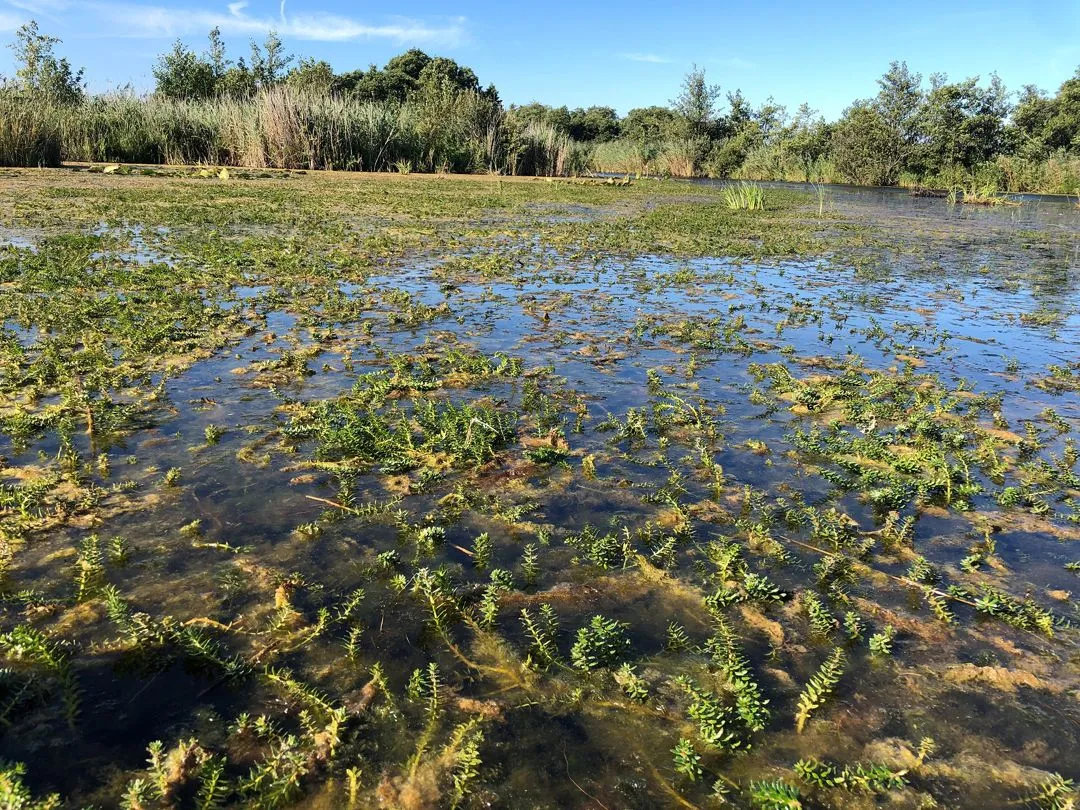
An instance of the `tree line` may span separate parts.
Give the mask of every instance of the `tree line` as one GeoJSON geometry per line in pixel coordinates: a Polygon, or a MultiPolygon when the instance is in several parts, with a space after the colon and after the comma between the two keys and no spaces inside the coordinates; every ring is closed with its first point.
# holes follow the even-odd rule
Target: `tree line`
{"type": "MultiPolygon", "coordinates": [[[[274,88],[375,104],[405,105],[420,98],[461,94],[498,109],[519,126],[544,126],[589,148],[594,168],[685,175],[848,182],[869,185],[923,182],[942,185],[983,177],[1000,186],[1054,184],[1059,191],[1080,192],[1080,68],[1051,94],[1029,85],[1012,94],[997,77],[953,80],[940,73],[926,78],[895,61],[877,81],[877,94],[851,103],[836,121],[829,121],[805,103],[792,112],[771,98],[753,106],[738,89],[727,92],[709,82],[704,70],[693,66],[669,105],[634,108],[622,117],[608,105],[573,109],[542,104],[503,105],[495,85],[482,86],[472,68],[412,48],[383,64],[337,74],[327,62],[288,54],[274,31],[261,42],[251,41],[248,55],[231,60],[219,29],[214,28],[202,53],[178,41],[155,61],[153,98],[189,102],[212,99],[245,100],[274,88]],[[1057,174],[1048,179],[1045,167],[1052,164],[1057,174]]],[[[0,89],[6,96],[45,98],[58,105],[77,105],[87,100],[84,75],[55,51],[61,40],[42,33],[34,21],[19,28],[12,46],[18,67],[0,89]]]]}

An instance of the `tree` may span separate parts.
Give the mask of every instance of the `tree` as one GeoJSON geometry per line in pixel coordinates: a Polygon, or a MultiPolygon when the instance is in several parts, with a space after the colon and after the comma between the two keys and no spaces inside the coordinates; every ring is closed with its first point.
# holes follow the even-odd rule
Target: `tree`
{"type": "Polygon", "coordinates": [[[1010,111],[1006,90],[995,74],[986,89],[979,86],[977,77],[950,84],[943,74],[935,74],[931,79],[931,89],[920,113],[921,147],[921,162],[925,170],[937,172],[958,166],[970,169],[998,154],[1003,149],[1005,120],[1010,111]]]}
{"type": "Polygon", "coordinates": [[[824,119],[805,102],[798,109],[790,126],[786,127],[780,138],[785,150],[795,158],[804,174],[806,182],[811,182],[816,169],[829,150],[829,129],[824,119]]]}
{"type": "Polygon", "coordinates": [[[216,80],[219,79],[226,73],[230,63],[226,57],[226,49],[219,27],[214,27],[209,33],[208,37],[209,41],[209,47],[206,53],[206,59],[210,65],[216,80]]]}
{"type": "Polygon", "coordinates": [[[240,57],[235,64],[231,65],[218,79],[216,83],[216,92],[220,95],[232,98],[244,98],[253,94],[257,89],[255,76],[248,67],[244,59],[240,57]]]}
{"type": "Polygon", "coordinates": [[[595,142],[611,141],[618,136],[620,131],[619,119],[614,109],[610,107],[593,106],[586,108],[578,108],[569,113],[569,118],[567,130],[571,137],[578,141],[595,142]]]}
{"type": "Polygon", "coordinates": [[[330,65],[324,61],[319,61],[309,58],[304,58],[292,69],[286,75],[285,82],[290,88],[319,93],[329,93],[335,89],[337,79],[330,65]]]}
{"type": "Polygon", "coordinates": [[[858,101],[848,108],[833,130],[831,141],[831,153],[838,172],[849,182],[862,185],[888,185],[896,182],[903,165],[903,157],[895,151],[895,131],[876,106],[866,101],[858,101]]]}
{"type": "Polygon", "coordinates": [[[671,103],[674,112],[685,124],[688,136],[707,138],[715,134],[715,126],[717,122],[717,102],[722,92],[718,85],[707,84],[705,71],[695,64],[684,78],[680,93],[671,103]]]}
{"type": "Polygon", "coordinates": [[[1025,88],[1013,114],[1012,140],[1025,146],[1037,156],[1044,156],[1054,150],[1080,151],[1080,67],[1073,76],[1064,82],[1054,97],[1050,98],[1033,87],[1025,88]]]}
{"type": "Polygon", "coordinates": [[[749,103],[740,90],[736,90],[727,94],[729,112],[720,122],[718,134],[722,137],[730,137],[742,130],[746,124],[753,120],[753,111],[749,103]]]}
{"type": "Polygon", "coordinates": [[[924,98],[921,74],[912,74],[905,63],[893,61],[884,75],[878,80],[879,92],[874,99],[857,101],[848,108],[833,130],[832,153],[838,170],[850,182],[873,185],[888,185],[896,182],[901,172],[909,168],[915,168],[921,133],[921,115],[924,98]]]}
{"type": "Polygon", "coordinates": [[[284,77],[286,68],[294,60],[294,56],[285,53],[283,43],[275,31],[271,30],[267,35],[261,49],[253,39],[250,43],[251,53],[250,70],[258,87],[267,88],[278,84],[284,77]]]}
{"type": "Polygon", "coordinates": [[[752,115],[752,120],[757,129],[762,143],[769,144],[782,133],[788,119],[787,108],[775,102],[770,96],[752,115]]]}
{"type": "Polygon", "coordinates": [[[676,117],[670,108],[658,106],[631,109],[621,123],[621,131],[623,136],[628,137],[640,143],[648,143],[657,144],[672,137],[676,124],[676,117]]]}
{"type": "Polygon", "coordinates": [[[443,57],[432,57],[418,49],[412,49],[391,58],[381,70],[372,64],[368,69],[349,72],[338,77],[338,85],[343,91],[366,100],[403,102],[422,90],[429,95],[434,91],[455,93],[460,92],[475,92],[495,103],[499,101],[497,91],[490,85],[482,91],[475,73],[470,68],[460,65],[451,59],[443,57]]]}
{"type": "Polygon", "coordinates": [[[156,92],[165,97],[179,99],[195,99],[212,97],[216,91],[217,77],[212,64],[184,45],[182,41],[177,40],[170,51],[159,56],[153,69],[156,85],[156,92]]]}
{"type": "Polygon", "coordinates": [[[54,46],[62,43],[59,38],[41,34],[36,21],[32,20],[19,27],[15,34],[15,42],[10,46],[14,52],[17,65],[15,84],[18,89],[43,96],[54,102],[65,104],[78,103],[84,96],[83,69],[74,72],[66,58],[57,58],[54,52],[54,46]]]}

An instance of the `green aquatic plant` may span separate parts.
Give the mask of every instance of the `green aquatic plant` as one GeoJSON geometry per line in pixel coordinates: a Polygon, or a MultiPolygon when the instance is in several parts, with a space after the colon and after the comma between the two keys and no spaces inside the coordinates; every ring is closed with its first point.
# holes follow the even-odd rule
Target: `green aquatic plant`
{"type": "Polygon", "coordinates": [[[868,643],[873,656],[888,656],[892,655],[894,642],[896,631],[892,625],[886,625],[882,631],[871,636],[868,643]]]}
{"type": "Polygon", "coordinates": [[[840,768],[813,758],[807,758],[796,762],[795,770],[799,777],[809,784],[820,789],[840,788],[868,793],[882,793],[892,790],[902,789],[907,786],[906,770],[895,771],[881,764],[873,763],[868,764],[860,763],[846,765],[840,768]]]}
{"type": "Polygon", "coordinates": [[[802,605],[808,616],[811,628],[819,637],[827,639],[837,628],[839,623],[836,619],[825,607],[818,596],[810,591],[806,591],[802,594],[801,601],[802,605]]]}
{"type": "Polygon", "coordinates": [[[765,195],[764,190],[759,184],[743,182],[724,187],[723,198],[726,205],[729,209],[754,211],[765,210],[765,195]]]}
{"type": "Polygon", "coordinates": [[[60,796],[54,793],[43,798],[35,798],[30,788],[23,783],[26,775],[26,764],[0,761],[0,804],[12,810],[59,810],[62,804],[60,796]]]}
{"type": "Polygon", "coordinates": [[[82,693],[70,657],[70,650],[38,630],[26,625],[17,625],[10,631],[0,635],[0,650],[11,665],[18,667],[39,667],[45,675],[47,692],[58,692],[64,715],[69,727],[74,729],[80,713],[82,693]]]}
{"type": "Polygon", "coordinates": [[[639,703],[648,699],[649,695],[648,683],[634,671],[634,667],[625,661],[614,673],[614,679],[626,696],[639,703]]]}
{"type": "Polygon", "coordinates": [[[451,776],[453,786],[450,798],[450,806],[453,810],[461,805],[472,790],[473,785],[479,777],[482,763],[479,749],[484,740],[484,735],[478,721],[474,719],[462,724],[455,728],[446,747],[447,752],[452,752],[454,760],[453,770],[451,776]]]}
{"type": "Polygon", "coordinates": [[[689,739],[681,738],[672,751],[676,772],[691,782],[695,782],[702,778],[703,772],[701,765],[701,755],[694,750],[693,744],[689,739]]]}
{"type": "Polygon", "coordinates": [[[1039,787],[1037,791],[1023,799],[1023,803],[1045,810],[1069,810],[1075,806],[1078,796],[1078,792],[1074,781],[1055,773],[1050,775],[1039,787]]]}
{"type": "Polygon", "coordinates": [[[696,723],[700,740],[709,747],[724,751],[734,752],[747,747],[746,730],[737,710],[713,692],[703,689],[684,675],[676,679],[675,684],[683,690],[689,699],[686,711],[688,716],[696,723]]]}
{"type": "Polygon", "coordinates": [[[750,783],[750,797],[751,805],[758,810],[800,810],[804,807],[800,790],[795,786],[789,784],[779,779],[764,781],[754,781],[750,783]]]}
{"type": "Polygon", "coordinates": [[[558,619],[551,605],[546,603],[540,606],[539,617],[534,617],[527,607],[521,609],[521,623],[530,642],[527,660],[541,668],[546,668],[558,662],[560,658],[557,643],[559,628],[558,619]]]}
{"type": "Polygon", "coordinates": [[[576,639],[571,649],[571,662],[576,668],[585,671],[601,668],[607,668],[619,663],[631,651],[631,643],[626,633],[628,625],[599,615],[594,615],[588,624],[577,631],[576,639]]]}
{"type": "Polygon", "coordinates": [[[838,647],[833,649],[829,656],[810,679],[800,694],[795,719],[796,731],[801,733],[808,719],[827,702],[838,684],[846,666],[846,657],[843,650],[838,647]]]}
{"type": "Polygon", "coordinates": [[[860,642],[865,631],[865,623],[859,614],[853,611],[846,611],[843,621],[845,634],[849,642],[860,642]]]}

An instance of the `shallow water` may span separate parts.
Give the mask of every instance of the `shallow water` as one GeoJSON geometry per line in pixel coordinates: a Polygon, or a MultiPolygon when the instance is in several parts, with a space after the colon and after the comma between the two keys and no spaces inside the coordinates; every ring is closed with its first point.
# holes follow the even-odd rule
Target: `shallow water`
{"type": "MultiPolygon", "coordinates": [[[[858,791],[801,784],[790,768],[802,757],[884,763],[909,783],[891,794],[898,806],[1002,806],[1053,773],[1080,779],[1080,710],[1073,600],[1078,514],[1068,487],[1050,487],[1047,513],[1002,508],[996,496],[1017,482],[1023,460],[1061,458],[1080,420],[1076,390],[1051,393],[1033,383],[1079,358],[1080,211],[1043,200],[1008,209],[967,208],[893,192],[829,188],[823,230],[854,222],[884,234],[857,247],[814,258],[763,261],[578,255],[537,243],[514,269],[484,278],[482,261],[502,247],[469,248],[456,257],[417,257],[343,281],[277,284],[271,275],[203,287],[204,305],[242,316],[253,329],[167,379],[147,426],[108,440],[49,432],[27,441],[0,434],[6,473],[51,462],[69,444],[86,460],[108,459],[109,473],[88,472],[103,488],[120,479],[139,482],[138,501],[40,532],[16,552],[7,575],[4,627],[31,620],[72,641],[82,709],[70,736],[50,689],[19,708],[0,744],[3,757],[27,763],[33,788],[108,805],[145,762],[147,743],[197,737],[204,749],[227,754],[235,802],[262,802],[240,785],[257,756],[225,728],[241,713],[262,714],[303,736],[296,712],[315,704],[258,676],[262,666],[284,667],[334,705],[352,706],[378,662],[396,699],[351,718],[334,759],[309,760],[290,799],[343,807],[345,768],[363,769],[361,806],[448,806],[449,768],[436,760],[455,724],[480,717],[482,766],[465,802],[511,807],[708,805],[711,785],[780,778],[833,807],[872,802],[858,791]],[[799,606],[822,555],[792,543],[779,556],[754,544],[753,525],[818,547],[805,522],[762,521],[795,505],[844,511],[862,537],[875,537],[887,512],[819,473],[834,463],[800,452],[791,433],[836,421],[860,437],[891,426],[791,408],[751,366],[783,363],[798,379],[840,373],[854,364],[950,393],[926,407],[967,430],[996,428],[1022,438],[1028,421],[1042,440],[1024,456],[1010,438],[995,452],[1013,459],[1002,481],[972,465],[979,492],[944,505],[937,490],[897,509],[918,518],[907,548],[872,547],[859,560],[868,569],[843,591],[821,596],[837,618],[854,609],[868,625],[860,643],[814,637],[799,606]],[[351,397],[362,374],[389,369],[401,376],[423,357],[432,365],[432,389],[406,385],[379,406],[412,415],[417,401],[488,402],[515,414],[516,437],[482,464],[380,472],[381,460],[345,475],[317,453],[318,439],[289,437],[299,407],[351,397]],[[665,649],[668,625],[681,623],[696,645],[731,631],[769,701],[772,717],[743,753],[695,742],[707,773],[697,782],[675,772],[669,750],[697,733],[674,679],[681,674],[724,696],[731,690],[706,652],[665,649]],[[72,595],[79,545],[90,533],[127,541],[123,562],[106,561],[103,576],[133,609],[155,619],[200,620],[223,650],[252,661],[251,672],[227,678],[204,661],[164,654],[134,666],[141,642],[123,641],[98,598],[72,595]],[[899,583],[918,553],[950,582],[975,590],[987,584],[1053,612],[1057,622],[1052,638],[955,604],[955,625],[936,622],[914,583],[899,583]],[[576,632],[596,613],[627,623],[631,661],[650,692],[640,704],[624,695],[609,673],[577,673],[569,663],[576,632]],[[737,602],[719,619],[701,600],[725,582],[712,563],[723,538],[734,538],[750,570],[765,574],[789,599],[737,602]],[[845,646],[849,663],[837,694],[797,735],[791,719],[799,693],[833,646],[845,646]],[[539,672],[522,666],[530,645],[517,615],[546,602],[557,610],[561,661],[539,672]],[[474,567],[475,537],[483,531],[495,542],[490,565],[514,573],[493,630],[481,633],[473,616],[490,574],[474,567]],[[421,568],[446,571],[460,618],[443,635],[412,587],[421,568]],[[634,539],[634,552],[604,571],[567,542],[589,527],[634,539]],[[472,355],[521,357],[525,375],[454,376],[440,366],[454,347],[472,355]],[[446,693],[437,724],[404,695],[410,672],[437,663],[446,693]],[[554,464],[530,460],[522,449],[556,433],[567,442],[554,464]],[[390,499],[404,516],[368,518],[334,507],[390,499]],[[890,624],[898,629],[892,655],[871,655],[865,639],[890,624]],[[624,438],[604,420],[636,413],[644,414],[643,436],[624,438]],[[442,526],[446,537],[429,556],[414,550],[417,528],[442,526]],[[959,565],[992,523],[994,547],[972,571],[959,565]],[[397,549],[399,584],[375,567],[375,555],[397,549]],[[963,404],[970,395],[1001,395],[999,405],[969,414],[963,404]],[[534,582],[522,572],[522,548],[529,542],[540,555],[534,582]],[[351,592],[367,592],[353,613],[327,624],[351,592]],[[914,766],[915,750],[923,737],[934,737],[938,751],[914,766]],[[675,419],[699,405],[713,431],[675,419]],[[181,468],[178,487],[159,484],[170,468],[181,468]],[[656,548],[668,536],[676,538],[670,560],[656,548]],[[204,439],[208,425],[225,431],[215,443],[204,439]],[[1041,415],[1051,406],[1063,430],[1041,415]]],[[[134,230],[116,261],[175,263],[166,230],[134,230]]],[[[4,326],[31,355],[43,335],[13,318],[4,326]]],[[[585,206],[564,208],[567,220],[590,215],[585,206]]]]}

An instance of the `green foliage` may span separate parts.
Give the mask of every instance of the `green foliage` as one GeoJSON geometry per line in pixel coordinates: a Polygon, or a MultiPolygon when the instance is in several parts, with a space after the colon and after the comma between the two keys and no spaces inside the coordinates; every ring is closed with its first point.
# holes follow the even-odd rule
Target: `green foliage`
{"type": "Polygon", "coordinates": [[[801,601],[809,619],[811,628],[815,634],[822,638],[829,638],[838,626],[837,620],[827,609],[816,594],[810,591],[804,591],[801,601]]]}
{"type": "Polygon", "coordinates": [[[804,806],[801,800],[801,791],[796,787],[778,779],[769,781],[753,781],[750,785],[750,798],[752,806],[758,810],[799,810],[804,806]]]}
{"type": "Polygon", "coordinates": [[[765,209],[765,193],[761,186],[754,183],[738,183],[738,184],[726,186],[723,192],[724,201],[729,209],[736,210],[758,211],[765,209]]]}
{"type": "Polygon", "coordinates": [[[1058,774],[1053,774],[1042,783],[1036,792],[1025,798],[1026,803],[1042,810],[1070,810],[1075,807],[1078,797],[1078,792],[1073,780],[1064,778],[1058,774]]]}
{"type": "Polygon", "coordinates": [[[633,666],[628,663],[624,662],[614,674],[614,678],[626,696],[637,702],[643,702],[649,697],[649,690],[647,682],[635,672],[633,666]]]}
{"type": "Polygon", "coordinates": [[[54,46],[62,43],[60,39],[40,33],[37,22],[32,19],[15,30],[15,42],[11,45],[17,66],[13,88],[28,97],[31,103],[53,103],[61,105],[73,105],[82,101],[84,94],[83,70],[74,71],[66,58],[57,58],[54,53],[54,46]]]}
{"type": "Polygon", "coordinates": [[[830,654],[804,688],[799,697],[797,711],[795,717],[796,731],[801,733],[809,717],[823,706],[832,694],[840,680],[846,665],[846,657],[843,650],[837,646],[830,654]]]}
{"type": "Polygon", "coordinates": [[[626,633],[628,625],[596,614],[587,625],[578,630],[575,642],[571,649],[571,662],[577,668],[584,671],[611,667],[619,663],[631,651],[631,643],[626,633]]]}
{"type": "Polygon", "coordinates": [[[58,810],[62,804],[59,795],[53,795],[40,799],[35,799],[29,787],[22,783],[26,773],[25,764],[0,761],[0,806],[6,810],[58,810]]]}
{"type": "Polygon", "coordinates": [[[559,628],[558,619],[551,605],[546,603],[540,606],[539,617],[534,617],[527,607],[521,609],[521,623],[530,642],[528,660],[540,668],[546,668],[557,662],[560,658],[557,643],[559,628]]]}
{"type": "Polygon", "coordinates": [[[64,715],[70,728],[74,729],[80,711],[81,693],[69,656],[69,651],[40,631],[26,625],[17,625],[9,632],[0,634],[0,651],[13,666],[41,668],[47,680],[48,688],[59,693],[64,715]]]}
{"type": "Polygon", "coordinates": [[[701,766],[701,755],[696,752],[691,741],[684,738],[679,740],[672,751],[674,760],[675,771],[693,783],[703,776],[703,770],[701,766]]]}
{"type": "Polygon", "coordinates": [[[833,765],[813,758],[807,758],[796,762],[795,770],[799,777],[809,784],[820,789],[840,788],[867,793],[881,793],[893,790],[900,790],[907,786],[906,770],[894,771],[884,765],[872,763],[868,764],[858,763],[847,765],[840,769],[833,765]]]}
{"type": "Polygon", "coordinates": [[[747,747],[746,730],[736,709],[724,702],[722,698],[711,692],[701,688],[685,676],[680,676],[675,683],[690,697],[686,712],[690,718],[697,723],[699,737],[703,743],[712,748],[733,752],[747,747]]]}
{"type": "Polygon", "coordinates": [[[892,654],[892,647],[896,632],[895,628],[891,625],[887,625],[882,631],[871,636],[869,640],[869,645],[872,655],[877,656],[888,656],[892,654]]]}

